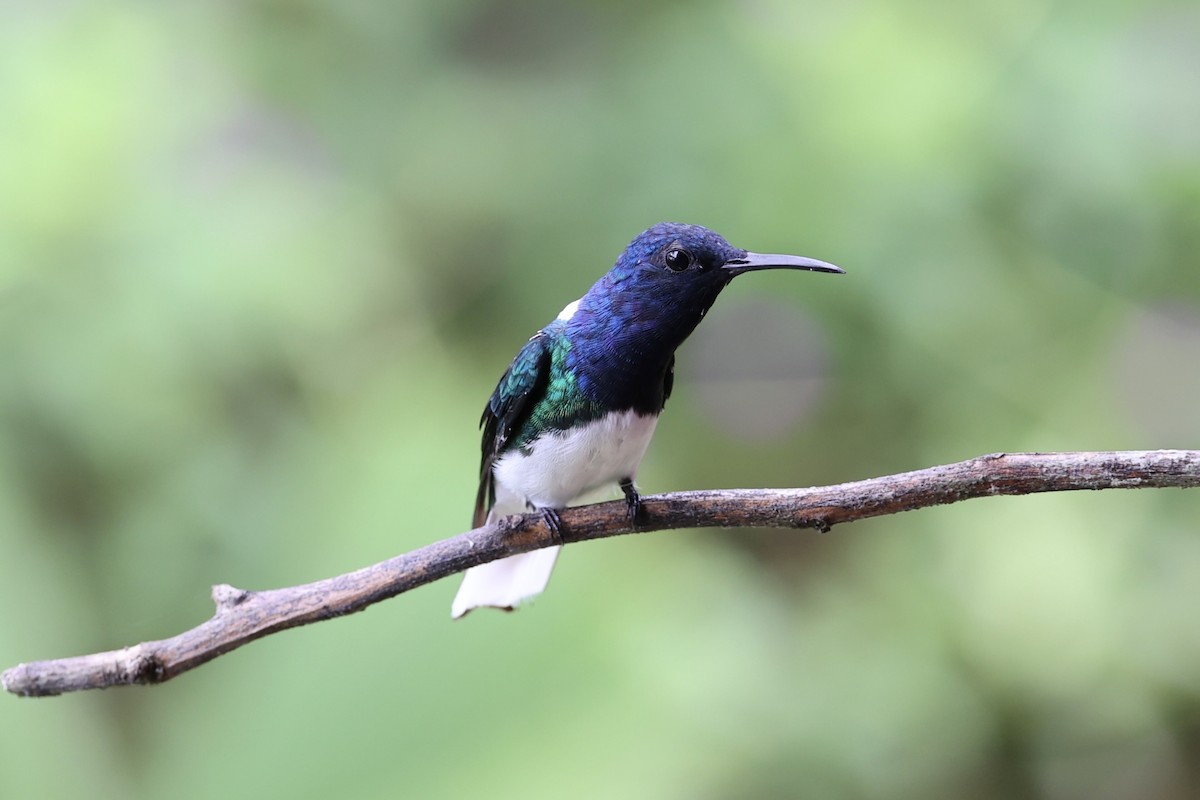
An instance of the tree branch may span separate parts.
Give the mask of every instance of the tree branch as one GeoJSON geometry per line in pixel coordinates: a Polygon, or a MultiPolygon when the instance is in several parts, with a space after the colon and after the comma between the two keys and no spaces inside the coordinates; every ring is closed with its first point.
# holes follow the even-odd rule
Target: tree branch
{"type": "MultiPolygon", "coordinates": [[[[24,696],[42,696],[120,685],[161,683],[270,633],[359,611],[372,604],[483,563],[559,543],[538,513],[501,520],[357,571],[299,586],[255,592],[218,584],[211,592],[217,609],[211,619],[176,636],[104,653],[17,665],[0,676],[5,691],[24,696]]],[[[814,528],[825,532],[836,524],[979,497],[1088,489],[1176,487],[1200,487],[1200,451],[1160,451],[994,454],[954,464],[828,487],[801,489],[714,490],[671,493],[644,498],[637,532],[710,527],[814,528]]],[[[635,532],[629,524],[624,500],[563,510],[561,542],[571,543],[635,532]]]]}

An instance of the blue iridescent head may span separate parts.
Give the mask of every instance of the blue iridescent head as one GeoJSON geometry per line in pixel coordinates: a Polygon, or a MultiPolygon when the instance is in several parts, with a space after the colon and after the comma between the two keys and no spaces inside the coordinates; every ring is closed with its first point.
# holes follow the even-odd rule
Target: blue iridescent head
{"type": "Polygon", "coordinates": [[[638,235],[621,254],[613,268],[596,282],[583,298],[567,307],[553,324],[562,326],[570,343],[566,365],[583,393],[603,408],[632,408],[644,413],[659,413],[670,390],[674,352],[701,321],[723,288],[736,276],[749,271],[780,268],[839,273],[844,271],[830,264],[805,257],[753,253],[732,246],[723,237],[704,227],[674,223],[660,223],[638,235]]]}
{"type": "Polygon", "coordinates": [[[593,325],[597,314],[622,329],[608,331],[622,339],[629,337],[648,338],[671,352],[689,335],[715,301],[721,290],[736,276],[751,271],[769,269],[793,269],[843,274],[842,269],[826,262],[800,256],[753,253],[733,246],[717,233],[702,226],[677,223],[660,223],[639,234],[626,248],[610,271],[598,281],[581,301],[579,323],[593,325]]]}

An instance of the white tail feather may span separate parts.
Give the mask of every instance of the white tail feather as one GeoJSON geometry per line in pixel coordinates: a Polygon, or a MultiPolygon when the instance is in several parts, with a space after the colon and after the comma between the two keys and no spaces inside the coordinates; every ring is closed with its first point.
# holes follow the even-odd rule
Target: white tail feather
{"type": "MultiPolygon", "coordinates": [[[[487,518],[490,523],[502,516],[525,513],[534,508],[561,508],[586,502],[595,495],[608,495],[621,480],[633,477],[654,430],[658,417],[630,410],[614,412],[571,429],[538,437],[530,446],[511,449],[492,465],[496,501],[487,518]]],[[[473,567],[467,571],[452,605],[452,617],[457,619],[476,607],[512,608],[545,590],[560,547],[552,547],[473,567]]],[[[570,317],[577,302],[564,309],[563,320],[570,317]]]]}
{"type": "Polygon", "coordinates": [[[480,565],[467,570],[452,605],[452,618],[458,619],[474,608],[485,607],[512,609],[524,601],[541,593],[546,587],[561,547],[555,546],[480,565]]]}

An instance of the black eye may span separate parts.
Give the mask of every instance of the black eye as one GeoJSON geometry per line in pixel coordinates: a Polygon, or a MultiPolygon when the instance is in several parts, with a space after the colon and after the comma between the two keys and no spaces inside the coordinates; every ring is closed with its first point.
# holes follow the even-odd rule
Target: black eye
{"type": "Polygon", "coordinates": [[[692,264],[692,258],[688,251],[677,248],[673,248],[666,253],[664,259],[667,267],[674,271],[680,272],[685,270],[692,264]]]}

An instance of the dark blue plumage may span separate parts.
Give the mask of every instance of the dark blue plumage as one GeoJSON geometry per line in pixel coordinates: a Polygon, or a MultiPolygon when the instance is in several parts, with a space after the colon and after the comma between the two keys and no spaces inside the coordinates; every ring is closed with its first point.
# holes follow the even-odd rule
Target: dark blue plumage
{"type": "Polygon", "coordinates": [[[592,286],[566,324],[566,335],[574,346],[567,366],[580,374],[580,390],[606,408],[632,408],[643,413],[659,413],[664,399],[663,382],[679,345],[687,338],[735,273],[720,268],[730,260],[746,256],[746,251],[735,248],[714,232],[700,226],[663,223],[646,230],[632,241],[611,269],[592,286]],[[690,264],[679,272],[664,263],[667,252],[686,252],[690,264]]]}
{"type": "MultiPolygon", "coordinates": [[[[527,508],[542,509],[551,525],[557,525],[555,510],[604,485],[619,484],[635,517],[639,501],[632,480],[673,384],[674,352],[700,322],[724,287],[736,276],[751,270],[782,268],[841,273],[839,267],[804,257],[756,254],[734,247],[718,234],[700,226],[663,222],[639,234],[590,290],[526,343],[502,377],[483,412],[482,459],[474,522],[478,527],[490,514],[519,512],[527,508]]],[[[481,604],[507,608],[543,589],[554,561],[553,551],[540,551],[469,569],[452,611],[456,617],[481,604]]]]}

